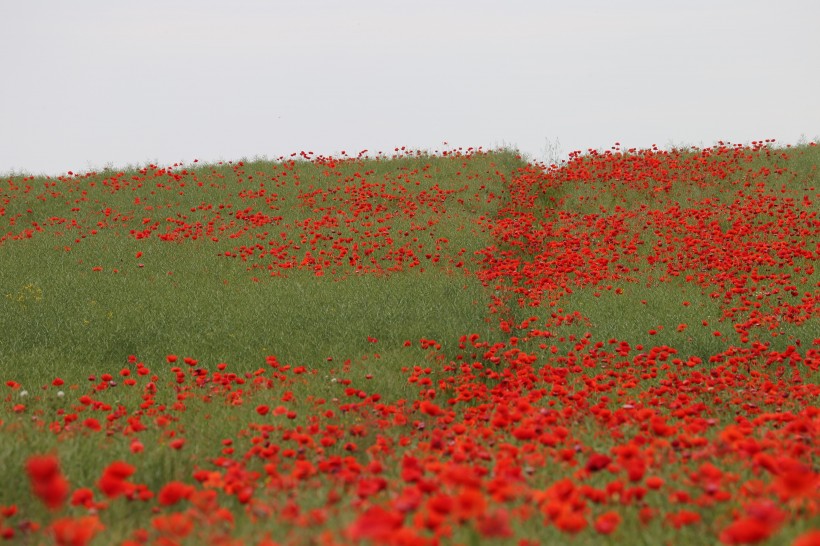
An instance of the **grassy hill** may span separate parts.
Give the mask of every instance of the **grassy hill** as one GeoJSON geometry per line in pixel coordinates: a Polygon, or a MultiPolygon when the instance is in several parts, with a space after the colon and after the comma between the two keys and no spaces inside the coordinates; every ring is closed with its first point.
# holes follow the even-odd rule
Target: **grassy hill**
{"type": "Polygon", "coordinates": [[[817,526],[817,397],[820,393],[820,270],[820,152],[815,144],[783,148],[757,141],[750,146],[721,144],[708,149],[587,151],[555,166],[528,163],[512,150],[462,150],[438,157],[416,152],[371,158],[294,157],[275,161],[159,166],[52,177],[0,176],[0,364],[6,391],[0,411],[0,533],[30,543],[82,535],[99,543],[207,542],[238,538],[254,544],[356,543],[399,544],[510,542],[625,543],[741,543],[744,531],[779,545],[817,526]]]}

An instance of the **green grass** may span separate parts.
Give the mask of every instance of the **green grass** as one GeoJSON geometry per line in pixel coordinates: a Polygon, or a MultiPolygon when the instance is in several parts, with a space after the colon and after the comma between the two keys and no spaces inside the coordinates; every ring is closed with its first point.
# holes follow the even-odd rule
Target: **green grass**
{"type": "MultiPolygon", "coordinates": [[[[327,367],[327,357],[355,360],[373,350],[393,350],[407,339],[434,338],[450,349],[459,335],[475,332],[488,339],[493,332],[479,307],[487,295],[474,277],[432,269],[376,278],[371,275],[315,278],[310,272],[291,273],[285,278],[269,278],[259,269],[259,282],[250,282],[249,264],[217,256],[236,245],[223,236],[217,244],[202,238],[177,244],[129,238],[126,231],[139,227],[144,215],[156,220],[184,216],[195,222],[201,203],[229,205],[235,210],[257,203],[242,192],[265,190],[278,196],[270,202],[271,214],[282,216],[278,226],[292,234],[298,221],[320,217],[343,196],[320,193],[332,187],[356,187],[362,174],[386,198],[369,200],[393,208],[400,193],[419,194],[434,186],[458,193],[448,201],[448,214],[423,216],[437,221],[436,234],[450,238],[449,250],[463,248],[465,259],[495,241],[474,226],[478,217],[494,215],[500,203],[488,195],[504,196],[504,183],[523,162],[509,151],[484,156],[436,158],[426,156],[317,164],[301,161],[283,163],[253,162],[198,167],[183,178],[185,186],[163,174],[152,179],[149,168],[127,172],[110,171],[48,185],[49,180],[9,178],[20,189],[5,203],[5,218],[17,217],[44,225],[50,217],[69,217],[69,208],[80,207],[79,217],[87,224],[104,221],[103,206],[121,213],[122,228],[107,227],[75,244],[72,231],[0,245],[0,332],[0,367],[22,382],[35,383],[57,376],[76,383],[89,374],[116,370],[131,353],[148,362],[159,362],[169,353],[199,357],[208,367],[226,361],[239,370],[254,370],[269,353],[295,364],[327,367]],[[126,190],[112,191],[112,180],[132,183],[126,190]],[[377,347],[367,341],[368,336],[380,339],[377,347]],[[105,267],[103,272],[90,271],[96,265],[105,267]]],[[[622,285],[623,294],[594,287],[578,288],[559,302],[559,307],[586,315],[597,338],[630,340],[635,343],[676,345],[684,352],[706,357],[721,345],[710,335],[714,329],[733,335],[720,320],[720,306],[704,290],[683,282],[655,284],[648,281],[653,272],[644,269],[634,283],[622,285]],[[679,323],[688,324],[685,333],[675,331],[679,323]],[[710,321],[708,329],[699,324],[704,318],[710,321]]],[[[731,201],[733,193],[726,185],[750,191],[757,186],[751,174],[769,168],[778,184],[765,187],[766,194],[786,193],[795,200],[817,196],[818,148],[809,146],[758,155],[742,172],[730,172],[726,180],[704,178],[696,193],[685,193],[685,184],[675,185],[671,194],[605,187],[597,182],[564,183],[543,194],[535,215],[545,215],[553,206],[574,214],[602,214],[617,205],[625,210],[644,205],[660,210],[674,203],[694,207],[706,197],[731,201]]],[[[803,324],[773,340],[777,348],[813,333],[811,324],[803,324]]],[[[554,307],[515,309],[517,322],[534,314],[546,320],[554,307]]],[[[637,257],[642,258],[657,241],[651,230],[643,230],[637,257]]],[[[411,221],[397,217],[389,221],[394,233],[410,230],[411,221]]],[[[801,283],[801,293],[820,281],[820,271],[815,271],[801,283]]],[[[266,226],[249,230],[250,235],[280,229],[266,226]]],[[[566,332],[582,336],[585,326],[577,325],[566,332]]],[[[721,157],[709,157],[704,163],[723,161],[721,157]]],[[[816,197],[811,210],[820,211],[816,197]]]]}
{"type": "MultiPolygon", "coordinates": [[[[357,186],[357,173],[368,173],[367,182],[386,194],[429,192],[432,185],[463,195],[463,204],[452,199],[448,214],[429,213],[412,221],[436,220],[433,230],[419,232],[429,248],[432,233],[449,237],[448,249],[463,249],[464,260],[491,242],[489,234],[477,232],[474,222],[479,216],[492,214],[496,203],[467,177],[473,177],[500,194],[500,176],[507,176],[522,163],[509,151],[478,158],[437,158],[423,157],[339,163],[333,168],[305,162],[204,166],[190,172],[185,188],[159,189],[153,181],[133,182],[131,177],[151,179],[142,172],[107,172],[85,179],[57,184],[55,198],[34,189],[7,203],[6,218],[22,214],[28,222],[46,223],[49,217],[72,217],[68,209],[78,205],[81,223],[108,221],[99,211],[104,207],[120,212],[122,227],[107,227],[75,244],[71,231],[0,245],[0,332],[0,368],[19,381],[36,383],[57,375],[75,383],[88,374],[116,370],[130,354],[156,364],[169,352],[200,358],[209,366],[226,361],[239,370],[255,370],[269,353],[294,364],[323,366],[328,356],[340,361],[357,358],[374,349],[367,336],[379,339],[378,348],[395,348],[407,339],[432,338],[451,344],[463,332],[489,333],[483,314],[475,311],[484,299],[481,284],[458,271],[443,275],[438,269],[408,271],[380,278],[370,275],[316,278],[310,271],[289,272],[286,278],[269,278],[265,269],[253,270],[251,264],[218,256],[237,244],[222,234],[218,243],[202,238],[175,244],[151,239],[135,240],[127,231],[143,226],[141,218],[183,217],[193,223],[200,211],[189,212],[204,202],[239,209],[260,204],[242,197],[241,191],[264,188],[265,182],[249,182],[286,174],[274,183],[268,181],[269,191],[278,195],[269,212],[282,217],[277,226],[252,227],[249,235],[281,229],[297,240],[296,222],[326,214],[322,208],[336,206],[331,195],[326,203],[305,201],[305,195],[336,187],[357,186]],[[110,179],[131,181],[134,186],[115,192],[110,190],[110,179]],[[204,184],[191,190],[191,178],[204,184]]],[[[411,221],[396,218],[388,222],[394,234],[411,229],[411,221]]],[[[37,187],[49,181],[16,181],[18,188],[37,187]]]]}
{"type": "Polygon", "coordinates": [[[118,273],[91,271],[76,264],[76,256],[35,250],[39,243],[35,242],[8,250],[13,260],[17,253],[31,258],[25,271],[4,269],[0,276],[1,285],[13,287],[0,302],[2,331],[16,333],[0,338],[0,365],[20,382],[34,382],[57,376],[76,382],[89,373],[116,372],[130,354],[155,364],[171,353],[199,358],[211,369],[219,362],[229,362],[236,370],[254,370],[270,354],[295,365],[323,366],[328,356],[340,361],[382,348],[398,348],[404,341],[431,338],[451,343],[464,331],[487,335],[489,326],[476,310],[483,300],[483,288],[474,277],[413,272],[380,278],[370,275],[354,276],[341,281],[301,271],[284,278],[264,278],[259,282],[249,281],[247,273],[231,270],[231,262],[210,258],[196,264],[197,247],[174,247],[174,260],[146,258],[144,269],[132,263],[118,273]],[[57,268],[74,269],[72,274],[54,275],[57,268]],[[378,344],[369,343],[367,337],[377,338],[378,344]]]}

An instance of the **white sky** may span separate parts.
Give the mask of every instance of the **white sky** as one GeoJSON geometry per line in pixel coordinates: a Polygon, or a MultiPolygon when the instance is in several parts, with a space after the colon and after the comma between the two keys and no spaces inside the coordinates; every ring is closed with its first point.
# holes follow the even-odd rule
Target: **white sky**
{"type": "Polygon", "coordinates": [[[820,4],[815,0],[624,0],[545,1],[505,0],[346,0],[265,1],[261,0],[0,0],[0,173],[54,174],[117,166],[281,156],[302,150],[325,154],[390,151],[398,146],[435,151],[455,147],[511,145],[539,160],[578,149],[607,148],[617,141],[626,146],[710,145],[721,139],[737,143],[774,137],[783,144],[816,139],[820,131],[820,4]]]}

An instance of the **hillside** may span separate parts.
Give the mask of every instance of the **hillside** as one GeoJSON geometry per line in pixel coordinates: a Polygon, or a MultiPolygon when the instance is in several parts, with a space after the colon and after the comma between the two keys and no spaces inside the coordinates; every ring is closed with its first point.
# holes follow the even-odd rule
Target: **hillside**
{"type": "Polygon", "coordinates": [[[7,176],[0,180],[0,357],[6,394],[0,410],[0,535],[20,542],[166,544],[348,544],[602,543],[747,544],[814,544],[820,500],[818,396],[820,392],[820,153],[816,144],[779,148],[769,142],[664,151],[659,149],[574,152],[562,165],[529,164],[512,150],[460,150],[440,156],[408,151],[374,158],[298,156],[265,161],[144,167],[55,177],[7,176]]]}

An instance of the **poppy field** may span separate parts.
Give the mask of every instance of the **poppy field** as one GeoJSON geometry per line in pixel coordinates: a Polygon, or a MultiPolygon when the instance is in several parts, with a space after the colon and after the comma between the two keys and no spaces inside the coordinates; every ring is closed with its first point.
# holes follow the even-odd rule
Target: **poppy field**
{"type": "Polygon", "coordinates": [[[820,151],[815,143],[786,147],[767,140],[702,148],[586,150],[555,166],[527,161],[512,150],[461,149],[433,153],[396,149],[391,153],[320,156],[307,152],[271,160],[156,165],[52,176],[0,175],[0,539],[13,544],[243,545],[632,544],[820,544],[820,151]]]}

